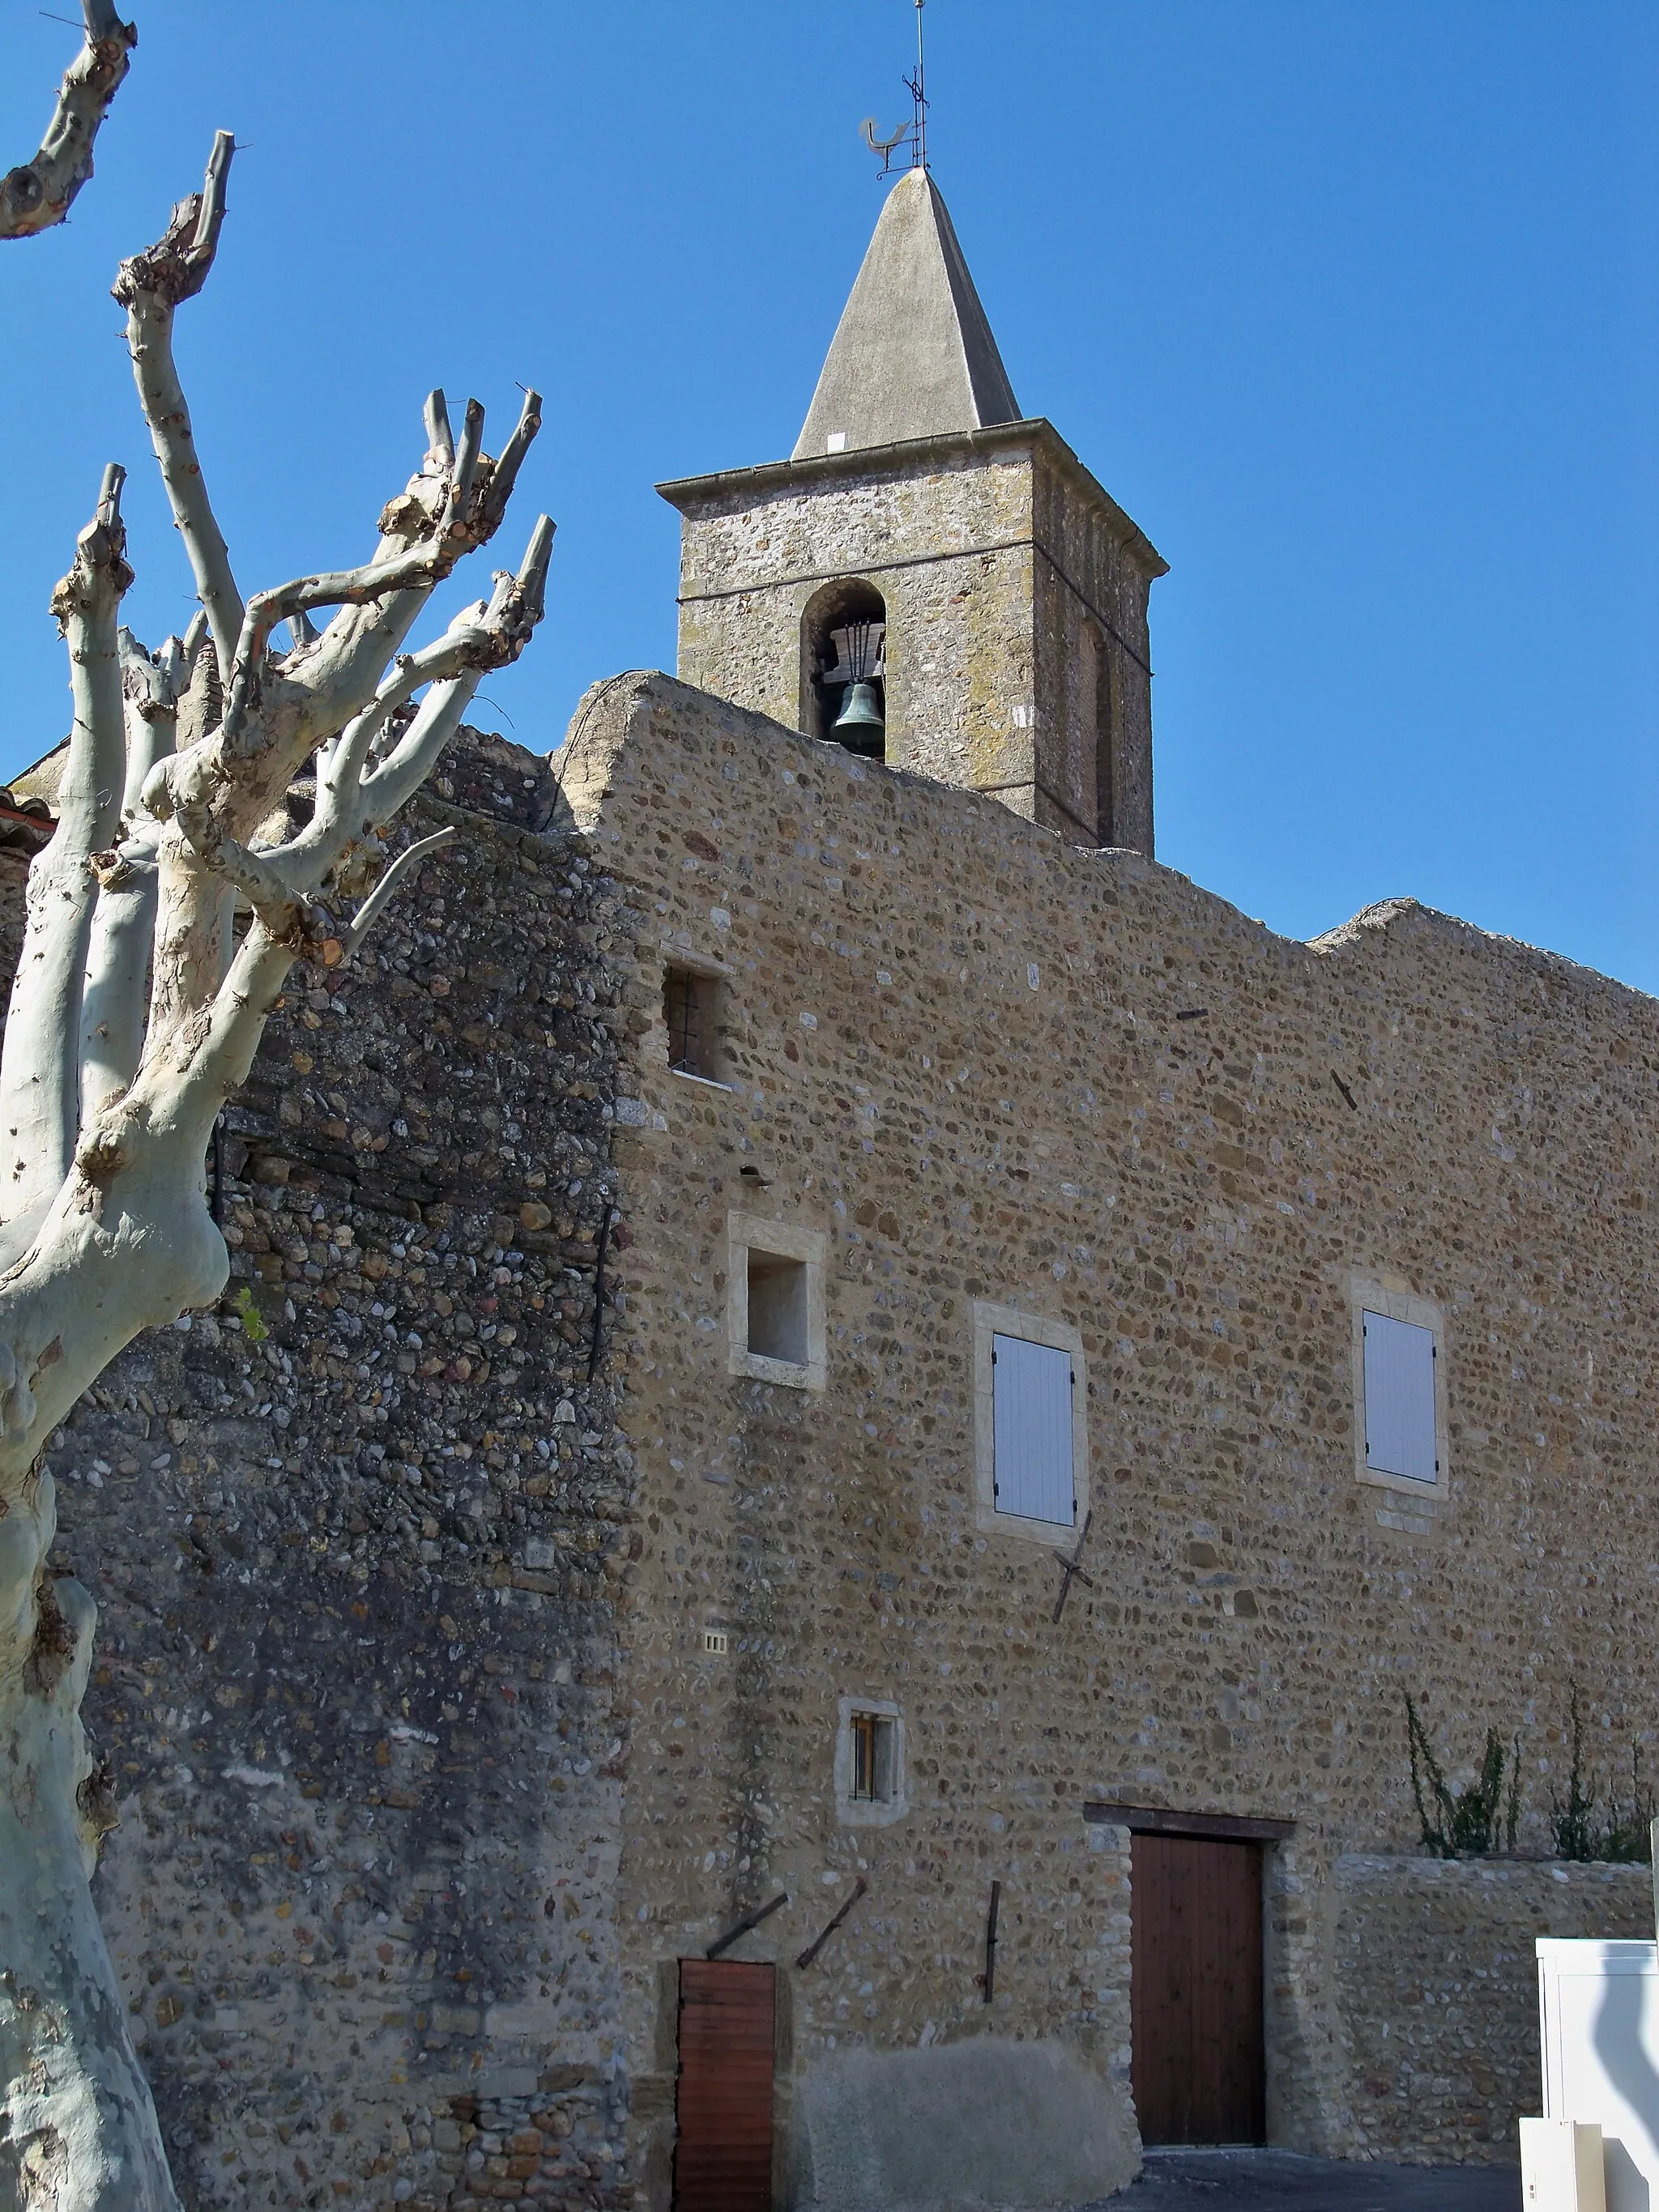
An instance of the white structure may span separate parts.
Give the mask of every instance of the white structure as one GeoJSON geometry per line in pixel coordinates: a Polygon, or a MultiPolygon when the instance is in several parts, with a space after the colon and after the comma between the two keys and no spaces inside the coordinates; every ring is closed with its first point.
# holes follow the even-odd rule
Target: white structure
{"type": "MultiPolygon", "coordinates": [[[[1649,2212],[1659,2201],[1659,1947],[1651,1942],[1541,1939],[1537,1941],[1545,2114],[1548,2121],[1598,2123],[1605,2143],[1605,2212],[1649,2212]]],[[[1554,2212],[1554,2205],[1540,2195],[1539,2212],[1554,2212]]],[[[1595,2201],[1561,2196],[1561,2206],[1595,2201]]],[[[1522,2121],[1524,2157],[1528,2124],[1522,2121]]]]}
{"type": "Polygon", "coordinates": [[[1595,2123],[1524,2117],[1519,2122],[1525,2212],[1606,2212],[1604,2145],[1601,2128],[1595,2123]]]}

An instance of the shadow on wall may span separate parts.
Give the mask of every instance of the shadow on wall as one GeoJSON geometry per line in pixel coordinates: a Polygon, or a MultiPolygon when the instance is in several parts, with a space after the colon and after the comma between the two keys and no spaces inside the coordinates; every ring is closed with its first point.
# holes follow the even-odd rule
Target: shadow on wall
{"type": "MultiPolygon", "coordinates": [[[[1659,2077],[1644,2038],[1644,2000],[1654,1985],[1647,1975],[1614,1973],[1607,1977],[1593,2031],[1593,2045],[1604,2079],[1628,2110],[1603,2118],[1607,2212],[1651,2212],[1653,2177],[1659,2177],[1659,2077]]],[[[1659,2032],[1659,2021],[1646,2022],[1649,2038],[1659,2032]]]]}
{"type": "Polygon", "coordinates": [[[1142,2163],[1128,2100],[1065,2044],[978,2038],[957,2044],[898,2052],[855,2053],[817,2068],[798,2087],[787,2204],[800,2212],[979,2212],[979,2208],[1073,2206],[1115,2191],[1132,2181],[1142,2163]]]}

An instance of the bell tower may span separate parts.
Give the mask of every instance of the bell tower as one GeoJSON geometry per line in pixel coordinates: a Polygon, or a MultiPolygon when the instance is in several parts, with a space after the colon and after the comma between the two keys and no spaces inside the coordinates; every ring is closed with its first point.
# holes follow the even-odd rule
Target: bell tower
{"type": "Polygon", "coordinates": [[[940,781],[982,792],[1075,844],[1153,850],[1148,591],[1168,565],[1045,420],[1022,416],[944,202],[926,167],[914,167],[888,194],[791,459],[658,486],[683,517],[678,672],[683,679],[798,729],[940,781]]]}

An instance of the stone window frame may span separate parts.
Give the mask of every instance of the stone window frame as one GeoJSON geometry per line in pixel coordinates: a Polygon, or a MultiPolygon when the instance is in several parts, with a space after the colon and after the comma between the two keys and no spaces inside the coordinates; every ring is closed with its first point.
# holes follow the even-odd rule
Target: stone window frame
{"type": "Polygon", "coordinates": [[[1376,1273],[1354,1269],[1348,1277],[1352,1314],[1352,1362],[1355,1477],[1360,1483],[1443,1506],[1449,1498],[1450,1468],[1447,1399],[1447,1362],[1443,1309],[1436,1302],[1416,1295],[1404,1278],[1390,1272],[1376,1273]],[[1437,1475],[1432,1482],[1373,1468],[1368,1464],[1365,1408],[1364,1316],[1368,1311],[1430,1330],[1434,1346],[1434,1382],[1437,1475]]]}
{"type": "Polygon", "coordinates": [[[661,1055],[662,1066],[672,1082],[683,1082],[731,1094],[734,1087],[726,1077],[699,1074],[672,1065],[668,1030],[665,1010],[667,980],[671,970],[678,969],[720,987],[714,1011],[715,1024],[714,1065],[725,1066],[724,1036],[730,1025],[729,1012],[737,972],[728,964],[666,937],[660,943],[660,964],[656,985],[653,1044],[661,1055]]]}
{"type": "Polygon", "coordinates": [[[897,1703],[867,1696],[843,1695],[838,1698],[838,1722],[834,1758],[834,1789],[838,1824],[854,1827],[887,1826],[902,1819],[908,1809],[904,1716],[897,1703]],[[892,1723],[892,1794],[884,1801],[853,1797],[854,1754],[851,1723],[854,1714],[871,1715],[892,1723]]]}
{"type": "Polygon", "coordinates": [[[728,1370],[732,1375],[820,1392],[827,1387],[827,1326],[825,1269],[829,1244],[828,1233],[798,1223],[770,1219],[733,1210],[727,1220],[727,1308],[728,1370]],[[803,1262],[806,1268],[806,1361],[803,1364],[776,1359],[749,1351],[748,1256],[751,1249],[769,1256],[803,1262]]]}
{"type": "Polygon", "coordinates": [[[1080,1332],[1074,1325],[1054,1317],[977,1298],[973,1303],[975,1520],[979,1530],[1053,1548],[1077,1533],[1088,1510],[1092,1491],[1087,1420],[1088,1369],[1080,1332]],[[1075,1511],[1072,1524],[1041,1521],[998,1510],[995,1499],[994,1387],[994,1340],[999,1334],[1069,1353],[1077,1379],[1073,1392],[1073,1466],[1075,1511]]]}

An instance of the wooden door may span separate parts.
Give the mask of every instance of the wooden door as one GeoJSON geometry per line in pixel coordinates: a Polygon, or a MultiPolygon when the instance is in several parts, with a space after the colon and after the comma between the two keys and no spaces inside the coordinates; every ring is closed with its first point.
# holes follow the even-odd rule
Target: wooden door
{"type": "Polygon", "coordinates": [[[1133,2092],[1142,2141],[1151,2144],[1260,2143],[1266,2131],[1261,1855],[1258,1844],[1137,1832],[1132,1841],[1132,2067],[1133,2092]]]}
{"type": "Polygon", "coordinates": [[[775,1970],[771,1965],[688,1959],[680,1962],[677,2121],[673,2203],[676,2212],[771,2212],[775,1970]]]}

